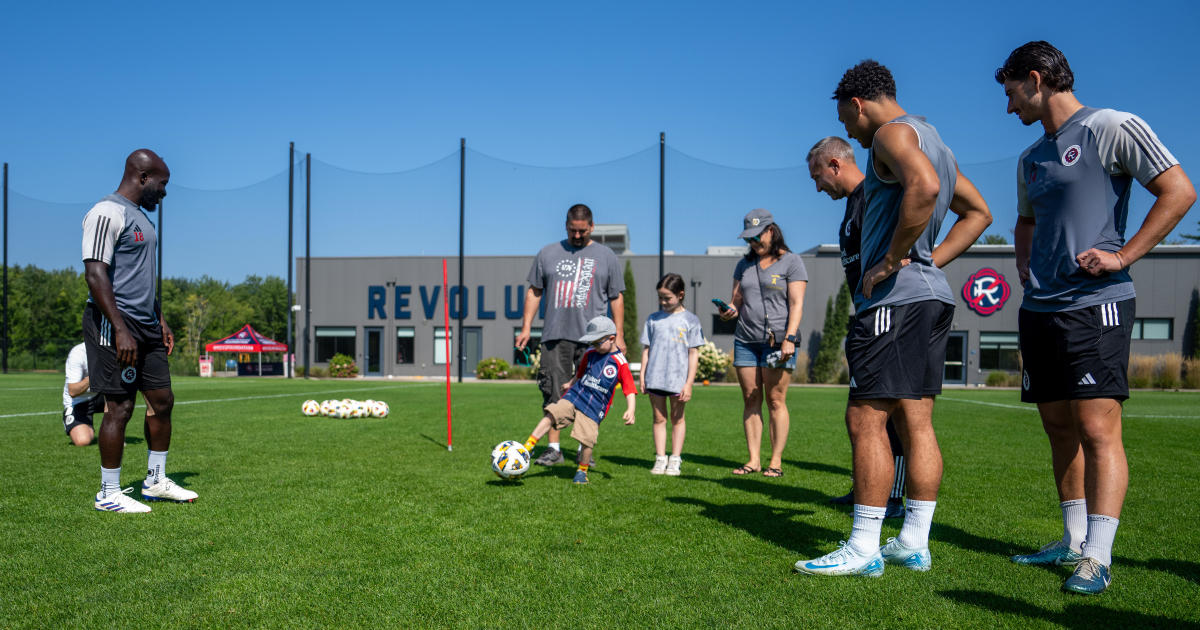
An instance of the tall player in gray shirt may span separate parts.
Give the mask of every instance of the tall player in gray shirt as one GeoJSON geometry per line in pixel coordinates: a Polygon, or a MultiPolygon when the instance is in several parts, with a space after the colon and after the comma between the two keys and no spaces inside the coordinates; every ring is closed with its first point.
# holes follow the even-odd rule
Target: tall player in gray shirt
{"type": "Polygon", "coordinates": [[[889,69],[869,59],[846,71],[835,92],[838,116],[850,136],[870,150],[864,184],[866,197],[861,238],[863,276],[855,295],[856,313],[846,346],[851,378],[846,420],[853,446],[855,502],[853,532],[845,545],[823,557],[794,564],[797,571],[826,575],[882,575],[885,561],[923,572],[931,567],[928,538],[942,474],[942,461],[932,423],[933,396],[939,394],[954,300],[943,274],[934,263],[934,246],[947,210],[960,216],[938,248],[940,266],[954,259],[975,241],[992,220],[985,202],[958,169],[953,156],[933,127],[922,118],[909,115],[896,101],[896,86],[889,69]],[[908,456],[908,502],[901,534],[881,549],[879,542],[894,466],[885,425],[892,415],[908,456]]]}
{"type": "Polygon", "coordinates": [[[1082,594],[1102,593],[1111,582],[1111,550],[1128,484],[1128,467],[1122,440],[1122,402],[1128,398],[1127,369],[1134,311],[1134,288],[1127,269],[1175,228],[1197,197],[1183,169],[1145,122],[1131,113],[1084,107],[1073,94],[1073,74],[1063,54],[1049,43],[1037,40],[1015,49],[994,76],[1008,97],[1008,112],[1017,114],[1024,126],[1040,122],[1045,133],[1020,156],[1017,175],[1018,219],[1014,234],[1018,272],[1025,289],[1019,323],[1023,364],[1022,401],[1036,403],[1051,445],[1053,469],[1064,521],[1064,537],[1031,554],[1013,556],[1014,563],[1076,565],[1073,575],[1062,585],[1065,590],[1082,594]],[[1134,178],[1157,198],[1140,228],[1127,242],[1124,236],[1130,194],[1134,178]]]}
{"type": "Polygon", "coordinates": [[[170,172],[160,156],[145,148],[131,153],[126,160],[123,178],[116,192],[97,203],[83,219],[82,257],[90,296],[82,318],[91,390],[104,395],[107,407],[98,437],[101,460],[101,490],[95,495],[94,506],[97,510],[123,512],[150,512],[150,508],[126,495],[133,489],[120,490],[120,478],[126,425],[132,413],[136,393],[140,390],[154,414],[145,416],[145,433],[149,452],[146,478],[140,490],[144,500],[190,502],[198,495],[173,483],[164,472],[172,425],[173,395],[167,358],[175,343],[156,300],[155,258],[156,232],[141,208],[153,210],[165,195],[170,172]]]}

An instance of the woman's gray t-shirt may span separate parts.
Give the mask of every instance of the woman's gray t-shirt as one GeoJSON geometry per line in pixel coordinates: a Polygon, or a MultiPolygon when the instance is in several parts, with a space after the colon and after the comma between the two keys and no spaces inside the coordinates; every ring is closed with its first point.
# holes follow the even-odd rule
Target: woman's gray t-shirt
{"type": "Polygon", "coordinates": [[[787,290],[789,281],[808,281],[807,272],[800,255],[787,251],[775,263],[764,269],[759,267],[757,258],[753,259],[742,258],[737,264],[733,276],[740,284],[743,297],[734,338],[744,342],[766,343],[768,326],[774,334],[776,345],[784,340],[788,316],[787,290]]]}
{"type": "Polygon", "coordinates": [[[686,310],[671,314],[660,310],[650,315],[645,322],[641,336],[641,344],[649,350],[647,365],[641,366],[646,388],[676,393],[680,393],[686,383],[689,366],[688,357],[689,349],[701,346],[705,343],[701,323],[697,316],[686,310]]]}

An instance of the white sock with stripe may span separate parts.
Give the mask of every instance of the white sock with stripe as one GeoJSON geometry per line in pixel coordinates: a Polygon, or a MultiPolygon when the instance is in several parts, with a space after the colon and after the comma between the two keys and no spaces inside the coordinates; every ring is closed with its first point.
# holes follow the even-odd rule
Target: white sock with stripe
{"type": "Polygon", "coordinates": [[[148,459],[147,474],[145,482],[147,487],[152,486],[160,482],[164,474],[166,460],[168,451],[160,451],[148,450],[148,459]]]}
{"type": "Polygon", "coordinates": [[[879,543],[886,507],[879,507],[855,504],[853,508],[853,520],[852,531],[848,544],[853,548],[855,552],[864,557],[871,556],[879,550],[879,543]]]}
{"type": "Polygon", "coordinates": [[[1088,518],[1085,498],[1060,502],[1062,513],[1064,530],[1062,543],[1068,545],[1073,551],[1080,553],[1084,544],[1088,527],[1088,518]]]}
{"type": "Polygon", "coordinates": [[[1119,524],[1119,520],[1109,516],[1097,514],[1088,514],[1087,519],[1087,533],[1082,556],[1092,558],[1101,564],[1108,566],[1112,564],[1111,551],[1117,529],[1119,524]]]}
{"type": "Polygon", "coordinates": [[[113,494],[121,493],[120,482],[121,467],[110,469],[101,467],[102,485],[101,493],[103,498],[113,494]]]}
{"type": "Polygon", "coordinates": [[[923,548],[928,546],[929,534],[936,505],[936,501],[922,501],[909,498],[906,503],[906,512],[901,531],[897,538],[900,543],[911,548],[923,548]]]}

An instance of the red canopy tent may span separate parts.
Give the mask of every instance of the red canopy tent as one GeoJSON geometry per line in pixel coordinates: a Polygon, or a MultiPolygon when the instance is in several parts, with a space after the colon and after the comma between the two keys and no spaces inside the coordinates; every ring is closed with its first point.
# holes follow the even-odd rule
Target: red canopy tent
{"type": "Polygon", "coordinates": [[[286,353],[288,349],[287,345],[273,340],[262,335],[253,329],[251,325],[246,324],[237,332],[225,338],[205,345],[206,352],[223,352],[258,353],[258,374],[262,374],[262,362],[261,353],[266,352],[277,352],[286,353]]]}

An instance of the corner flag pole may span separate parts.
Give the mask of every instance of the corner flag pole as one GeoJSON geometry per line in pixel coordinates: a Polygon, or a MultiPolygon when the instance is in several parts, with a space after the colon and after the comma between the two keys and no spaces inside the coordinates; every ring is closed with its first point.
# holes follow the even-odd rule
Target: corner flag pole
{"type": "Polygon", "coordinates": [[[446,372],[446,407],[447,429],[447,450],[452,452],[452,425],[451,402],[451,374],[450,370],[451,358],[451,345],[448,309],[449,301],[447,263],[443,257],[443,299],[445,342],[446,372]]]}

